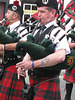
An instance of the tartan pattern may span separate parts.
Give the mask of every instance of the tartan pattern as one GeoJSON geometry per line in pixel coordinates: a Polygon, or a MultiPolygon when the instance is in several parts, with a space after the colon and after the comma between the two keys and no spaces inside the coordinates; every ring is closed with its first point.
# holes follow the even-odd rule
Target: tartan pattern
{"type": "Polygon", "coordinates": [[[73,67],[72,70],[66,70],[64,75],[63,79],[69,82],[73,82],[72,83],[74,82],[75,84],[75,67],[73,67]]]}
{"type": "Polygon", "coordinates": [[[60,79],[58,78],[51,80],[50,80],[47,79],[49,79],[51,78],[49,77],[39,77],[30,75],[30,85],[35,86],[34,89],[35,93],[34,100],[61,100],[60,87],[60,79]],[[43,83],[36,86],[35,85],[43,81],[47,80],[49,80],[43,83]]]}
{"type": "Polygon", "coordinates": [[[16,69],[14,64],[13,66],[9,66],[9,67],[5,69],[4,75],[1,82],[1,79],[0,82],[0,100],[23,100],[23,93],[22,89],[23,85],[22,79],[18,80],[17,75],[16,69]]]}
{"type": "Polygon", "coordinates": [[[61,13],[59,14],[62,14],[63,10],[63,4],[61,0],[59,0],[58,3],[58,9],[61,13]]]}
{"type": "Polygon", "coordinates": [[[64,12],[71,18],[75,20],[75,0],[71,0],[69,4],[67,6],[64,12]]]}

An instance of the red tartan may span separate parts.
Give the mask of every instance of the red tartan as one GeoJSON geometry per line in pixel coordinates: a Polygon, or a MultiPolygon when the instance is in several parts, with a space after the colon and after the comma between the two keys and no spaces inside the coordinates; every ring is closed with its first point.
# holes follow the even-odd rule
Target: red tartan
{"type": "Polygon", "coordinates": [[[74,66],[72,70],[66,70],[64,75],[63,79],[69,82],[73,82],[72,83],[74,82],[75,84],[75,68],[74,66]]]}
{"type": "Polygon", "coordinates": [[[66,8],[66,9],[71,7],[71,5],[73,5],[75,1],[73,0],[71,0],[68,4],[66,8]]]}
{"type": "Polygon", "coordinates": [[[34,100],[61,100],[60,89],[60,79],[59,78],[51,80],[48,80],[50,78],[48,77],[42,77],[42,78],[35,76],[30,76],[30,85],[34,86],[35,85],[43,81],[47,80],[49,81],[45,82],[43,82],[43,83],[38,85],[34,87],[35,93],[34,100]]]}
{"type": "Polygon", "coordinates": [[[75,12],[74,12],[70,14],[69,15],[68,11],[64,11],[67,15],[68,16],[73,19],[75,20],[75,12]]]}
{"type": "Polygon", "coordinates": [[[18,80],[17,75],[16,69],[15,65],[13,66],[11,66],[6,69],[4,73],[4,75],[2,81],[0,81],[0,100],[23,100],[23,93],[22,89],[23,85],[22,79],[18,80]]]}
{"type": "Polygon", "coordinates": [[[71,18],[75,20],[75,1],[73,0],[71,0],[67,6],[64,12],[71,18]]]}

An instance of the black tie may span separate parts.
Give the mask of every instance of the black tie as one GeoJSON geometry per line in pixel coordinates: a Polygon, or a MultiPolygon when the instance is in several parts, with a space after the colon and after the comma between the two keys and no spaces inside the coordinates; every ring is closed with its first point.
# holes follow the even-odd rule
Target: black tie
{"type": "Polygon", "coordinates": [[[41,26],[39,34],[41,35],[46,27],[47,26],[41,26]]]}
{"type": "Polygon", "coordinates": [[[46,27],[47,26],[41,26],[41,27],[35,36],[35,43],[37,43],[44,30],[46,27]]]}

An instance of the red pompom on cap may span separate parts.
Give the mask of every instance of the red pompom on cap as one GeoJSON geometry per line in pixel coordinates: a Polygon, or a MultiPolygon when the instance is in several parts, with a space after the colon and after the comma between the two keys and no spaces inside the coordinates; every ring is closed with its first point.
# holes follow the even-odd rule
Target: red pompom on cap
{"type": "Polygon", "coordinates": [[[19,1],[17,1],[17,0],[13,2],[13,5],[16,6],[20,6],[19,1]]]}

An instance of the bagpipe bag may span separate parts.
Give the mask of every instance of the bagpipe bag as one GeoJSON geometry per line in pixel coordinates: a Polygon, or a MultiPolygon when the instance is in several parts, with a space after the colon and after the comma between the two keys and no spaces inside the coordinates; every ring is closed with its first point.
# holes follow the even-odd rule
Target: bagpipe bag
{"type": "Polygon", "coordinates": [[[75,31],[71,31],[73,32],[69,33],[67,37],[69,38],[70,37],[75,43],[75,31]]]}
{"type": "MultiPolygon", "coordinates": [[[[1,44],[9,44],[9,43],[15,43],[15,42],[18,42],[19,39],[17,38],[17,33],[14,31],[10,33],[10,32],[7,32],[7,34],[5,34],[5,32],[2,30],[3,27],[0,27],[0,42],[1,44]]],[[[4,61],[7,62],[7,59],[11,57],[11,58],[15,58],[16,57],[16,55],[14,55],[14,51],[12,50],[10,51],[10,50],[6,50],[4,51],[4,61]]],[[[5,26],[4,26],[5,27],[5,26]]]]}
{"type": "Polygon", "coordinates": [[[4,31],[3,32],[5,31],[5,26],[0,26],[0,31],[4,31]]]}
{"type": "MultiPolygon", "coordinates": [[[[16,45],[15,51],[14,51],[16,55],[23,55],[23,56],[27,53],[30,55],[33,60],[37,60],[47,56],[48,55],[54,52],[54,48],[52,44],[50,42],[50,45],[48,40],[47,43],[48,43],[47,47],[42,45],[43,44],[38,45],[40,44],[36,44],[28,42],[21,41],[17,43],[19,44],[16,45]]],[[[75,64],[75,50],[71,50],[71,53],[67,55],[66,54],[66,58],[65,61],[54,66],[49,67],[45,67],[46,69],[53,70],[58,70],[67,69],[73,67],[75,64]]]]}
{"type": "Polygon", "coordinates": [[[0,31],[0,43],[3,44],[14,43],[18,41],[17,34],[15,31],[11,33],[8,32],[6,35],[1,29],[0,31]]]}

